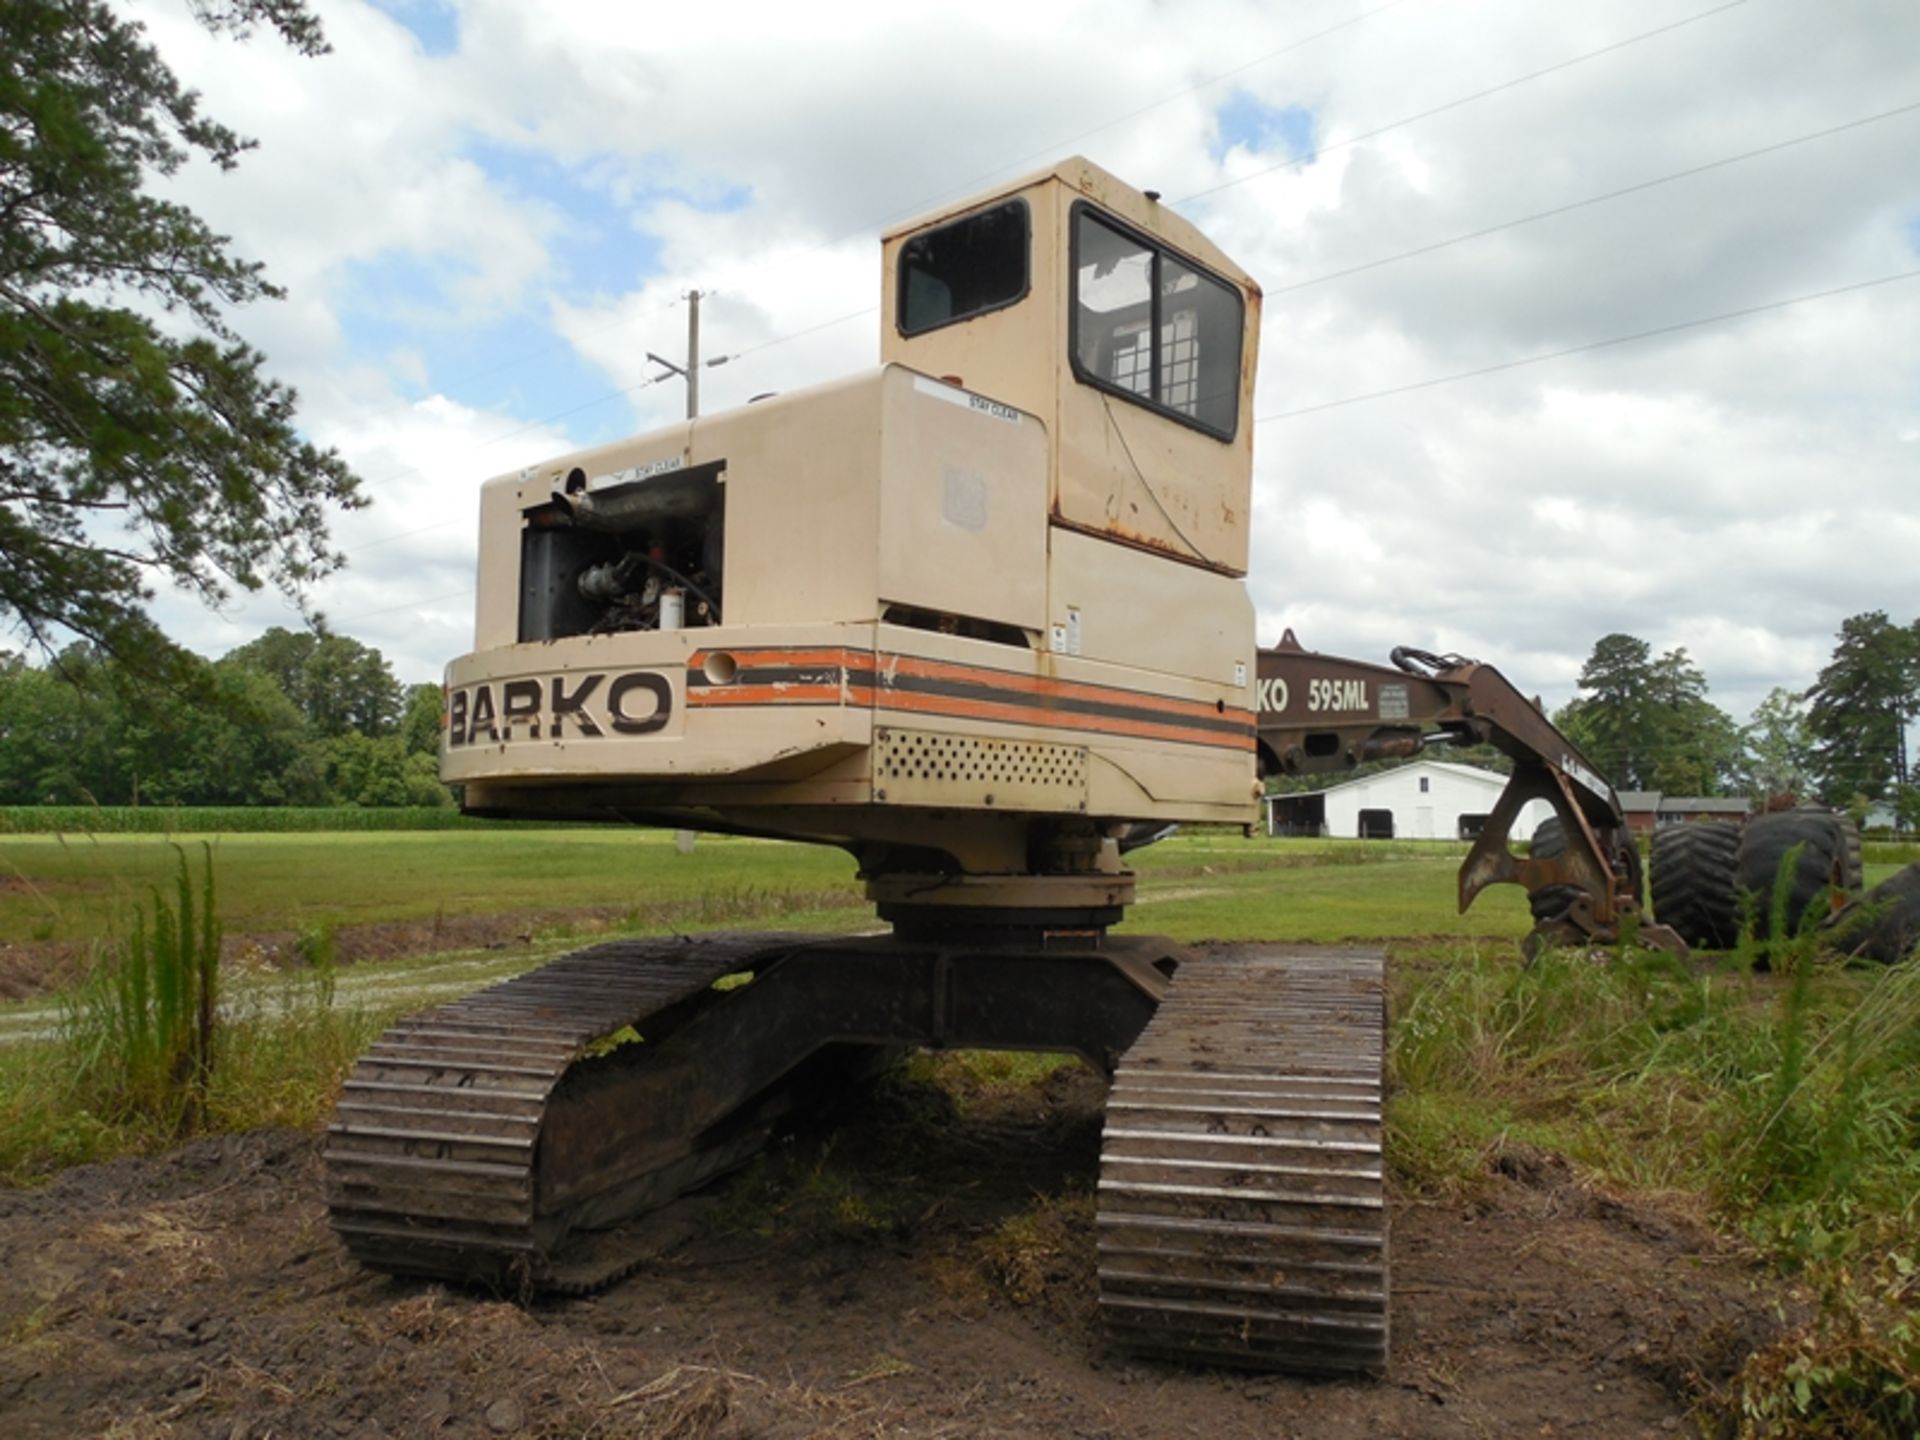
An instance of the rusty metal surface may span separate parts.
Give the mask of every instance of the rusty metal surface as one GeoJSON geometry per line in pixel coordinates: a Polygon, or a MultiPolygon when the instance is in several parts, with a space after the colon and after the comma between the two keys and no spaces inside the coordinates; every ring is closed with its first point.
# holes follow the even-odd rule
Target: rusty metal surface
{"type": "Polygon", "coordinates": [[[1538,707],[1493,667],[1455,655],[1439,656],[1401,646],[1388,667],[1307,651],[1289,629],[1278,646],[1256,653],[1259,752],[1269,769],[1291,774],[1339,774],[1374,760],[1412,757],[1434,746],[1491,744],[1514,761],[1512,775],[1459,871],[1459,907],[1464,913],[1481,891],[1492,884],[1516,883],[1532,896],[1562,888],[1581,891],[1581,898],[1528,937],[1524,947],[1530,955],[1546,944],[1612,944],[1631,932],[1643,943],[1686,954],[1678,934],[1648,922],[1637,856],[1617,795],[1610,784],[1538,707]],[[1545,800],[1562,823],[1566,849],[1551,857],[1514,854],[1511,828],[1527,800],[1545,800]]]}
{"type": "Polygon", "coordinates": [[[1129,1351],[1166,1359],[1301,1373],[1379,1373],[1388,1356],[1387,1222],[1381,1164],[1381,1078],[1384,1014],[1384,957],[1378,952],[1249,945],[1182,965],[1155,1017],[1120,1063],[1107,1109],[1098,1204],[1100,1308],[1109,1334],[1129,1351]]]}

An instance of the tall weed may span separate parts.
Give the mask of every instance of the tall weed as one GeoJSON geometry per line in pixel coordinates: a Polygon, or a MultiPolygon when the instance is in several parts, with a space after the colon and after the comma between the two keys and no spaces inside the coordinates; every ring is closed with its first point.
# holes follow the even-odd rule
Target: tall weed
{"type": "Polygon", "coordinates": [[[26,1183],[71,1164],[164,1147],[193,1131],[241,1131],[272,1125],[313,1128],[323,1120],[347,1071],[378,1032],[384,1016],[337,1003],[331,932],[322,927],[303,934],[299,948],[307,966],[278,982],[249,984],[223,996],[218,971],[219,933],[210,850],[197,885],[184,851],[171,896],[156,889],[121,938],[108,947],[85,983],[62,999],[62,1022],[52,1043],[15,1045],[0,1051],[0,1183],[26,1183]]]}
{"type": "Polygon", "coordinates": [[[1646,953],[1597,958],[1585,951],[1548,952],[1530,969],[1469,950],[1453,965],[1420,969],[1400,978],[1389,1057],[1398,1091],[1389,1109],[1389,1156],[1400,1185],[1438,1190],[1482,1181],[1486,1150],[1516,1138],[1563,1153],[1618,1184],[1699,1194],[1722,1224],[1742,1231],[1777,1263],[1801,1271],[1822,1299],[1815,1317],[1755,1357],[1709,1405],[1714,1432],[1756,1437],[1911,1436],[1920,1432],[1920,1294],[1913,1237],[1920,1232],[1920,964],[1856,970],[1823,956],[1815,938],[1821,907],[1790,933],[1782,889],[1776,885],[1765,955],[1774,973],[1754,973],[1761,950],[1750,930],[1733,956],[1710,969],[1646,953]]]}
{"type": "Polygon", "coordinates": [[[220,925],[216,914],[211,847],[204,846],[202,874],[196,887],[186,852],[179,849],[173,899],[157,886],[150,891],[149,905],[136,907],[129,931],[112,941],[85,981],[63,1003],[62,1028],[76,1084],[94,1112],[110,1122],[139,1118],[184,1135],[202,1127],[213,1072],[219,996],[220,925]]]}

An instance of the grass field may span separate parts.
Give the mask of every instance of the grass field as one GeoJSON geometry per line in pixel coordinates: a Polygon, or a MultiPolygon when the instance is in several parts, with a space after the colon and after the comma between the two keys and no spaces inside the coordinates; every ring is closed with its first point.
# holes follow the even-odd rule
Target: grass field
{"type": "Polygon", "coordinates": [[[214,846],[227,930],[240,933],[432,918],[437,915],[517,913],[608,906],[637,909],[699,901],[709,906],[759,896],[775,907],[796,899],[814,905],[837,893],[850,905],[857,899],[850,860],[833,850],[703,836],[691,854],[680,855],[666,832],[598,828],[514,829],[343,833],[256,833],[177,837],[0,835],[0,944],[30,940],[88,940],[107,931],[113,916],[174,871],[179,845],[196,851],[203,841],[214,846]]]}
{"type": "MultiPolygon", "coordinates": [[[[1456,1195],[1486,1181],[1489,1159],[1521,1144],[1568,1157],[1598,1185],[1661,1193],[1696,1210],[1785,1269],[1803,1273],[1818,1296],[1817,1316],[1789,1344],[1756,1356],[1727,1404],[1757,1421],[1741,1434],[1899,1434],[1920,1400],[1920,965],[1848,971],[1805,950],[1775,957],[1775,974],[1754,974],[1752,952],[1693,957],[1560,955],[1523,970],[1515,945],[1530,925],[1522,893],[1499,886],[1462,917],[1454,904],[1458,844],[1247,840],[1228,832],[1196,832],[1136,853],[1141,895],[1126,928],[1178,938],[1385,942],[1393,975],[1388,1155],[1402,1195],[1456,1195]]],[[[616,929],[789,927],[852,930],[872,924],[846,857],[835,851],[708,836],[683,855],[668,834],[613,829],[212,836],[221,915],[229,932],[290,931],[457,914],[616,911],[616,929]]],[[[205,1110],[212,1128],[321,1124],[344,1068],[391,1016],[530,968],[573,943],[559,933],[507,949],[227,978],[224,1039],[205,1110]]],[[[0,1180],[29,1181],[65,1164],[172,1143],[139,1116],[108,1113],[76,1088],[61,1002],[0,1006],[0,1180]]],[[[160,838],[0,835],[0,943],[83,942],[125,931],[128,910],[179,868],[180,849],[160,838]]],[[[1913,858],[1907,850],[1874,847],[1869,884],[1913,858]]]]}
{"type": "MultiPolygon", "coordinates": [[[[690,854],[679,853],[669,832],[592,827],[549,829],[503,827],[446,831],[141,835],[0,834],[0,946],[30,942],[82,942],[100,938],[149,890],[172,874],[180,850],[212,844],[221,881],[223,919],[229,934],[291,931],[451,916],[532,914],[591,908],[624,911],[636,929],[657,930],[777,918],[809,928],[859,925],[868,914],[848,857],[836,849],[702,835],[690,854]]],[[[1513,886],[1490,890],[1465,917],[1456,913],[1454,869],[1464,849],[1452,843],[1245,839],[1233,832],[1182,834],[1135,854],[1144,905],[1129,921],[1129,929],[1197,938],[1333,941],[1419,936],[1496,939],[1525,933],[1525,900],[1513,886]]],[[[1876,846],[1867,870],[1870,885],[1897,870],[1901,851],[1876,846]]]]}
{"type": "Polygon", "coordinates": [[[220,833],[436,830],[500,828],[502,822],[468,818],[452,806],[281,806],[277,807],[48,805],[44,806],[0,806],[0,834],[23,833],[70,835],[127,834],[170,835],[220,833]]]}
{"type": "MultiPolygon", "coordinates": [[[[709,924],[819,910],[815,923],[854,923],[866,913],[850,858],[838,850],[726,837],[701,836],[690,854],[680,854],[667,832],[597,828],[328,833],[253,833],[195,836],[0,834],[0,943],[89,940],[107,933],[117,915],[174,871],[180,846],[212,845],[221,881],[223,919],[230,933],[280,931],[459,915],[546,912],[595,906],[628,910],[643,928],[703,921],[709,924]]],[[[1525,905],[1517,889],[1491,892],[1464,918],[1454,913],[1453,871],[1462,847],[1441,843],[1248,840],[1228,831],[1177,836],[1136,854],[1145,905],[1129,926],[1192,938],[1284,938],[1323,941],[1413,935],[1495,938],[1525,931],[1525,905]]]]}

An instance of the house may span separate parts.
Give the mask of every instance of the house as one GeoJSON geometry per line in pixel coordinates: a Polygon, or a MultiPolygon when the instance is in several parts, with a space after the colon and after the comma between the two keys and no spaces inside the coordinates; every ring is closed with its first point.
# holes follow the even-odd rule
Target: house
{"type": "Polygon", "coordinates": [[[1657,826],[1662,798],[1660,792],[1646,791],[1616,791],[1630,833],[1638,835],[1650,833],[1657,826]]]}
{"type": "Polygon", "coordinates": [[[1751,802],[1746,798],[1669,796],[1658,792],[1620,791],[1619,798],[1630,830],[1637,835],[1649,834],[1658,827],[1702,821],[1713,821],[1740,825],[1751,811],[1751,802]]]}
{"type": "MultiPolygon", "coordinates": [[[[1278,835],[1318,835],[1349,838],[1471,839],[1478,835],[1508,780],[1504,774],[1468,766],[1421,760],[1396,768],[1361,777],[1316,792],[1267,796],[1269,834],[1278,835]]],[[[1516,841],[1529,839],[1535,827],[1552,813],[1546,802],[1534,799],[1523,806],[1510,835],[1516,841]]]]}
{"type": "Polygon", "coordinates": [[[1682,797],[1662,796],[1659,807],[1657,821],[1661,826],[1702,821],[1716,821],[1738,825],[1744,822],[1751,810],[1751,801],[1744,797],[1682,797]]]}

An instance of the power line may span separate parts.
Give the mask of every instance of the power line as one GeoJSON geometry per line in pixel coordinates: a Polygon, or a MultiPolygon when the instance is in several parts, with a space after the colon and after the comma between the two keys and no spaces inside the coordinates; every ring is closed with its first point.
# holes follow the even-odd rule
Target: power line
{"type": "MultiPolygon", "coordinates": [[[[560,419],[566,418],[614,399],[628,395],[675,377],[666,375],[651,377],[631,386],[605,394],[595,399],[525,423],[482,441],[475,442],[467,453],[471,457],[482,450],[560,419]]],[[[393,473],[374,483],[383,487],[410,476],[424,474],[422,467],[416,465],[393,473]]],[[[361,549],[385,541],[377,541],[355,547],[361,549]]],[[[401,538],[391,535],[388,539],[401,538]]]]}
{"type": "Polygon", "coordinates": [[[329,624],[340,624],[384,615],[470,597],[476,593],[476,588],[471,586],[461,591],[428,598],[412,600],[374,610],[364,611],[341,617],[329,617],[329,624]]]}
{"type": "Polygon", "coordinates": [[[1920,277],[1919,268],[1812,293],[1781,299],[1551,351],[1372,391],[1257,417],[1257,424],[1282,421],[1318,412],[1448,384],[1616,346],[1659,337],[1920,277]]]}
{"type": "Polygon", "coordinates": [[[441,529],[460,522],[463,517],[434,522],[343,548],[339,553],[344,556],[379,547],[400,540],[441,529]]]}
{"type": "Polygon", "coordinates": [[[877,313],[879,306],[869,306],[751,346],[743,350],[721,357],[709,363],[716,364],[738,360],[799,338],[816,333],[848,321],[877,313]]]}
{"type": "Polygon", "coordinates": [[[1446,239],[1265,291],[1269,299],[1432,253],[1456,245],[1676,182],[1920,110],[1920,101],[1725,157],[1637,183],[1499,223],[1446,239]]]}
{"type": "MultiPolygon", "coordinates": [[[[650,378],[635,385],[607,393],[592,400],[531,422],[476,444],[470,454],[555,420],[564,418],[676,377],[665,375],[650,378]]],[[[729,363],[864,316],[876,313],[879,307],[869,306],[750,346],[743,350],[711,359],[704,363],[711,366],[729,363]]],[[[396,541],[462,523],[463,516],[401,531],[343,549],[342,555],[350,555],[396,541]]],[[[380,483],[387,484],[411,474],[423,473],[417,466],[388,477],[380,483]]]]}
{"type": "MultiPolygon", "coordinates": [[[[1303,165],[1308,159],[1350,146],[1515,87],[1550,74],[1664,34],[1745,4],[1747,0],[1727,0],[1727,2],[1696,14],[1638,34],[1473,93],[1391,123],[1317,149],[1315,156],[1281,162],[1262,170],[1189,195],[1172,203],[1181,204],[1215,194],[1277,170],[1303,165]]],[[[1282,55],[1301,48],[1404,4],[1408,0],[1391,0],[1388,4],[1378,6],[1330,27],[1299,39],[1235,68],[1195,83],[1183,89],[1053,145],[997,167],[966,183],[967,187],[1003,170],[1133,119],[1282,55]]],[[[593,399],[532,421],[478,443],[476,450],[486,448],[558,420],[569,418],[610,401],[630,395],[660,382],[661,377],[653,377],[636,384],[608,392],[593,399]]],[[[745,357],[860,316],[873,313],[878,307],[867,308],[764,342],[716,359],[715,364],[725,363],[745,357]]],[[[532,356],[524,356],[464,377],[471,379],[519,364],[532,356]]],[[[865,225],[859,229],[812,248],[816,250],[828,248],[872,228],[865,225]]],[[[420,467],[415,466],[384,478],[379,484],[385,486],[407,476],[421,473],[420,467]]],[[[672,302],[643,313],[641,319],[671,308],[672,302]]],[[[602,329],[635,322],[624,317],[610,323],[602,329]]],[[[357,547],[362,550],[387,541],[383,539],[357,547]]],[[[1459,237],[1441,244],[1451,244],[1470,237],[1459,237]]],[[[966,186],[956,186],[940,193],[947,194],[966,186]]],[[[557,348],[560,342],[556,342],[545,349],[557,348]]],[[[1524,219],[1509,224],[1529,223],[1524,219]]],[[[1391,263],[1384,259],[1374,264],[1391,263]]],[[[385,539],[405,538],[397,535],[385,539]]],[[[1599,203],[1597,199],[1585,203],[1599,203]]]]}
{"type": "MultiPolygon", "coordinates": [[[[523,350],[511,357],[462,374],[446,382],[443,388],[462,385],[517,367],[541,356],[571,345],[572,339],[554,338],[529,350],[523,350]]],[[[635,316],[620,316],[597,327],[580,332],[580,337],[598,334],[621,325],[637,324],[653,316],[675,308],[680,301],[671,300],[652,307],[635,316]]]]}
{"type": "Polygon", "coordinates": [[[1299,167],[1326,154],[1349,147],[1601,57],[1745,5],[1748,0],[1728,0],[1709,9],[1623,39],[1454,99],[1362,133],[1317,148],[1312,155],[1286,160],[1169,202],[1177,206],[1210,196],[1280,170],[1299,167]]]}
{"type": "Polygon", "coordinates": [[[1393,0],[1266,53],[1233,68],[1195,82],[1119,116],[988,169],[970,179],[947,187],[910,206],[898,207],[881,218],[844,233],[814,248],[827,249],[863,234],[916,215],[952,196],[963,196],[983,182],[1003,172],[1040,159],[1172,103],[1408,3],[1408,0],[1393,0]]]}
{"type": "MultiPolygon", "coordinates": [[[[1232,69],[1200,81],[1086,131],[983,173],[979,178],[941,192],[942,196],[972,185],[1000,171],[1119,125],[1268,61],[1301,48],[1407,3],[1407,0],[1394,0],[1283,46],[1232,69]]],[[[1320,154],[1354,144],[1539,77],[1625,47],[1744,4],[1747,0],[1728,0],[1724,4],[1556,64],[1365,133],[1319,149],[1320,154]]],[[[654,377],[637,384],[612,391],[562,411],[540,418],[479,443],[476,449],[485,448],[557,420],[564,419],[644,389],[666,377],[654,377]]],[[[877,310],[878,306],[866,308],[714,359],[713,364],[728,363],[877,310]]],[[[1305,162],[1290,161],[1188,196],[1176,204],[1210,195],[1277,169],[1305,162]]],[[[811,248],[807,253],[829,248],[873,228],[870,224],[811,248]]],[[[383,486],[420,471],[417,466],[396,473],[378,482],[383,486]]],[[[671,308],[663,305],[639,318],[671,308]]],[[[624,319],[611,322],[606,328],[630,322],[624,319]]],[[[520,362],[515,360],[499,368],[507,368],[520,362]]],[[[356,548],[369,548],[379,540],[356,548]]]]}
{"type": "MultiPolygon", "coordinates": [[[[912,205],[896,207],[883,216],[801,251],[802,256],[823,251],[918,213],[948,197],[968,192],[985,180],[1106,131],[1245,72],[1411,2],[1407,0],[1389,1],[1202,80],[1092,127],[998,165],[966,181],[957,182],[912,205]]],[[[520,366],[537,357],[570,346],[571,340],[553,340],[536,348],[456,377],[440,387],[442,391],[520,366]]],[[[641,321],[674,307],[679,301],[671,301],[631,317],[620,317],[579,333],[578,339],[641,321]]],[[[739,353],[747,354],[780,342],[773,341],[739,353]]],[[[410,469],[390,478],[401,478],[416,471],[410,469]]]]}

